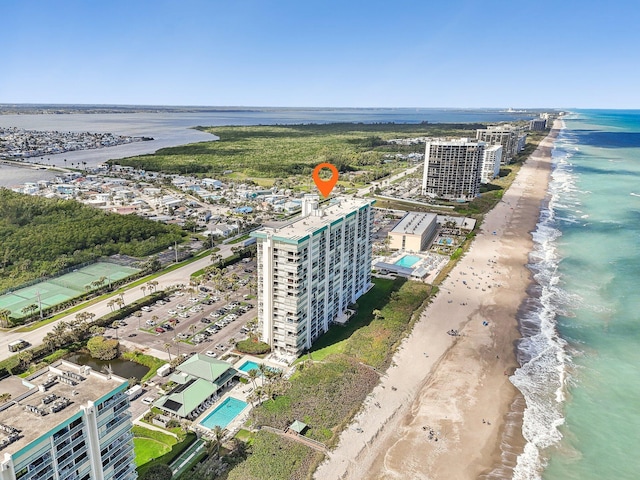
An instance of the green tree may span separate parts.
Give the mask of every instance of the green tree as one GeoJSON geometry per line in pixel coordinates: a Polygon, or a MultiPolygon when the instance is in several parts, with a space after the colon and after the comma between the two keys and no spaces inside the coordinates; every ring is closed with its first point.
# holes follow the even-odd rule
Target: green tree
{"type": "Polygon", "coordinates": [[[171,468],[167,465],[163,464],[155,464],[148,468],[140,480],[171,480],[173,475],[171,468]]]}
{"type": "Polygon", "coordinates": [[[87,347],[92,357],[103,360],[110,360],[116,358],[119,352],[119,341],[112,339],[107,339],[102,336],[94,336],[87,343],[87,347]]]}

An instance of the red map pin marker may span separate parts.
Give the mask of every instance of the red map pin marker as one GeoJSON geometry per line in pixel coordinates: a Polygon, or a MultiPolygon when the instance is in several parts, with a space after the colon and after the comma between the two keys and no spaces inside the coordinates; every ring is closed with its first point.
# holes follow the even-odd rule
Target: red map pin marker
{"type": "Polygon", "coordinates": [[[328,163],[322,163],[315,167],[313,174],[313,179],[317,187],[324,197],[328,197],[336,184],[338,180],[338,171],[336,167],[332,164],[328,163]],[[319,172],[324,168],[331,170],[332,174],[331,178],[327,180],[320,179],[319,172]]]}

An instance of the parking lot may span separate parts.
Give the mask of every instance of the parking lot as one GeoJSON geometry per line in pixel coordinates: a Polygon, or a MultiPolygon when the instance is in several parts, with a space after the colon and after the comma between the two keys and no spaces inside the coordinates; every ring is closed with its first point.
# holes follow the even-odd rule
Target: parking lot
{"type": "Polygon", "coordinates": [[[160,301],[133,314],[123,320],[117,330],[113,328],[107,329],[106,335],[126,341],[142,348],[147,347],[166,352],[167,348],[171,356],[193,353],[202,353],[217,357],[237,342],[247,337],[248,330],[245,326],[248,321],[257,318],[257,300],[255,289],[249,293],[250,284],[256,280],[256,262],[253,258],[250,262],[241,261],[222,272],[223,280],[218,282],[219,290],[214,286],[214,281],[208,281],[196,286],[188,287],[171,295],[166,301],[160,301]]]}

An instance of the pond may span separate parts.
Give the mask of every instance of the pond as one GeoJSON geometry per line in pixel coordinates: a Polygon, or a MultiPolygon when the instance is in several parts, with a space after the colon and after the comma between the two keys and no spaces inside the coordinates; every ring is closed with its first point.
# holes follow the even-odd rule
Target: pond
{"type": "Polygon", "coordinates": [[[143,365],[120,358],[116,358],[112,360],[101,360],[92,358],[88,353],[74,353],[66,357],[66,360],[81,365],[86,365],[99,372],[104,373],[106,367],[110,365],[114,374],[127,379],[135,376],[139,381],[149,370],[149,368],[143,365]]]}

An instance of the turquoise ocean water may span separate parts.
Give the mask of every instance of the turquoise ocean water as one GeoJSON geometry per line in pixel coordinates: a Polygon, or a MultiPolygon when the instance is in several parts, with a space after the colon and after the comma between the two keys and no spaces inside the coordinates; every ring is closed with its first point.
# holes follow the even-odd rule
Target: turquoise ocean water
{"type": "Polygon", "coordinates": [[[530,267],[537,282],[520,317],[524,337],[518,345],[521,367],[511,379],[526,397],[523,431],[527,444],[515,467],[513,479],[571,480],[640,479],[640,258],[640,111],[575,111],[565,119],[565,127],[556,141],[553,156],[554,167],[547,205],[543,210],[534,237],[536,247],[530,258],[530,267]]]}

